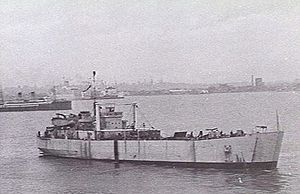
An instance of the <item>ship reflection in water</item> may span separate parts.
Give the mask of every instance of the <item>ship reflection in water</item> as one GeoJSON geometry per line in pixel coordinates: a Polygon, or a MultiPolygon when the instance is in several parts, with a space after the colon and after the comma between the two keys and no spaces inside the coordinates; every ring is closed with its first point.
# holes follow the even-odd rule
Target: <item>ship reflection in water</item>
{"type": "Polygon", "coordinates": [[[57,158],[50,156],[41,156],[42,163],[48,169],[46,177],[51,177],[49,181],[61,182],[60,185],[67,184],[68,188],[62,187],[60,191],[54,186],[49,185],[49,187],[54,187],[54,191],[63,192],[70,192],[70,188],[77,193],[93,193],[96,191],[101,191],[101,193],[121,193],[125,190],[129,193],[136,193],[141,190],[144,193],[259,193],[280,192],[285,190],[289,183],[288,180],[291,176],[279,173],[278,170],[267,171],[255,170],[229,170],[211,169],[185,168],[155,165],[123,164],[116,168],[113,163],[100,161],[87,160],[65,159],[57,158]],[[80,180],[79,182],[66,180],[74,180],[76,179],[80,180]],[[54,171],[57,177],[52,177],[54,171]]]}

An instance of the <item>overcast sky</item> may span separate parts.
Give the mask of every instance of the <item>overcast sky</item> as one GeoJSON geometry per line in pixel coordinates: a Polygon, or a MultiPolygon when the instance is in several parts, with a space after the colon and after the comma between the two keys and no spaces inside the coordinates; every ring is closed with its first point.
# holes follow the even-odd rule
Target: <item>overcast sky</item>
{"type": "Polygon", "coordinates": [[[98,71],[98,79],[121,82],[130,82],[154,79],[174,82],[205,83],[244,81],[249,81],[252,74],[263,78],[267,81],[284,80],[293,80],[300,77],[300,0],[293,0],[183,0],[126,0],[122,1],[110,0],[71,0],[67,1],[63,0],[26,0],[22,1],[0,0],[0,57],[1,79],[4,86],[13,85],[54,83],[62,80],[62,77],[71,78],[78,77],[89,78],[92,70],[98,71]]]}

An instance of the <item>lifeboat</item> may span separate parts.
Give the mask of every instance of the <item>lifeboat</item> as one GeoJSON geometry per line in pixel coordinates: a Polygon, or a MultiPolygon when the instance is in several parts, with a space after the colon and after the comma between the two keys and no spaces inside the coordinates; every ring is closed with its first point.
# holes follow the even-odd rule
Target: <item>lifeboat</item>
{"type": "Polygon", "coordinates": [[[56,116],[51,119],[51,120],[53,126],[61,127],[66,126],[70,126],[75,125],[78,120],[77,116],[73,114],[67,115],[69,116],[60,113],[56,113],[56,116]]]}

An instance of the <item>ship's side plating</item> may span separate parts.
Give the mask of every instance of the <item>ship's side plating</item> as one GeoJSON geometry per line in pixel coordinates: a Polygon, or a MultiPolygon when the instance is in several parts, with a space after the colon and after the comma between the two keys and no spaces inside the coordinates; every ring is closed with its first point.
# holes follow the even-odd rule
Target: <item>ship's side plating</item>
{"type": "Polygon", "coordinates": [[[38,137],[38,147],[44,155],[49,155],[61,157],[65,157],[87,159],[110,160],[137,162],[144,163],[167,164],[195,167],[233,168],[260,168],[271,169],[276,168],[279,156],[283,136],[283,132],[278,131],[266,132],[250,134],[245,136],[237,137],[215,139],[203,140],[114,140],[94,140],[90,139],[82,140],[59,139],[38,137]]]}
{"type": "Polygon", "coordinates": [[[71,110],[72,108],[72,102],[70,101],[65,100],[61,101],[55,101],[43,103],[38,103],[34,104],[30,103],[29,104],[23,103],[16,105],[12,106],[8,106],[2,105],[0,108],[0,112],[13,112],[32,111],[41,111],[60,110],[71,110]]]}

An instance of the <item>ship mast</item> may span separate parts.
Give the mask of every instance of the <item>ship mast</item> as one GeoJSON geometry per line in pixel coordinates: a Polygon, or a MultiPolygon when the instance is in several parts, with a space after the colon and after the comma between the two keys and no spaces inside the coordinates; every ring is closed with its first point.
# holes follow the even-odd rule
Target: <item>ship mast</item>
{"type": "Polygon", "coordinates": [[[279,117],[278,110],[276,110],[276,120],[277,130],[280,131],[280,124],[279,117]]]}
{"type": "Polygon", "coordinates": [[[101,120],[100,105],[98,104],[96,104],[96,132],[99,132],[101,129],[101,122],[100,124],[101,120]]]}
{"type": "Polygon", "coordinates": [[[58,100],[56,98],[56,87],[54,85],[53,88],[51,90],[53,96],[52,97],[54,101],[58,100]]]}
{"type": "Polygon", "coordinates": [[[93,96],[92,94],[93,100],[93,111],[95,118],[96,116],[96,71],[93,71],[93,96]]]}
{"type": "Polygon", "coordinates": [[[2,85],[0,85],[0,105],[3,105],[4,103],[4,98],[3,94],[2,85]]]}
{"type": "Polygon", "coordinates": [[[133,121],[132,125],[133,129],[136,129],[137,118],[136,113],[137,103],[132,103],[132,109],[133,113],[132,118],[133,116],[133,121]]]}

